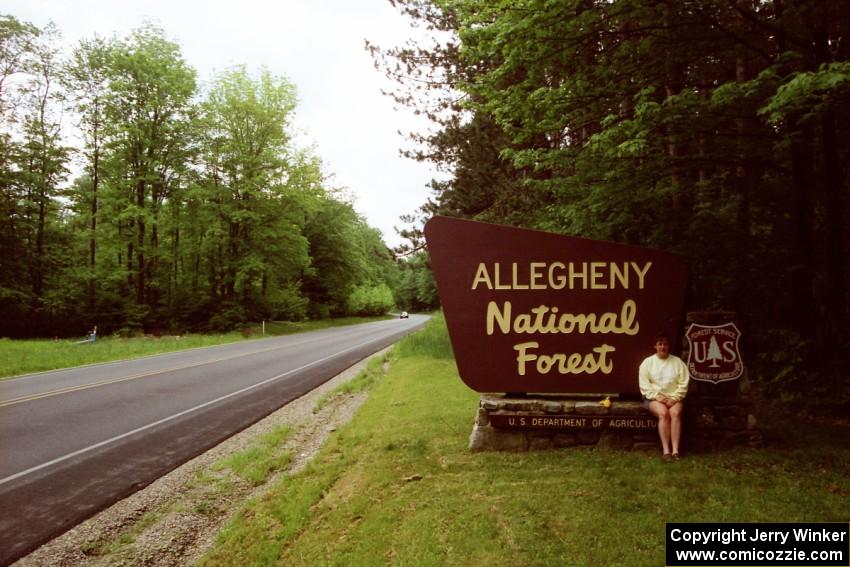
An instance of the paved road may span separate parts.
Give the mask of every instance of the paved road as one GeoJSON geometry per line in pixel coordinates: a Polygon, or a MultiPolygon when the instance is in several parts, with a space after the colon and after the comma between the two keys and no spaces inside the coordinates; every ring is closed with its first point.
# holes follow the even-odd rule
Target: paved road
{"type": "Polygon", "coordinates": [[[192,350],[132,360],[37,374],[0,382],[0,565],[8,564],[85,519],[140,488],[305,393],[361,359],[394,342],[427,321],[423,315],[404,320],[392,320],[192,350]]]}

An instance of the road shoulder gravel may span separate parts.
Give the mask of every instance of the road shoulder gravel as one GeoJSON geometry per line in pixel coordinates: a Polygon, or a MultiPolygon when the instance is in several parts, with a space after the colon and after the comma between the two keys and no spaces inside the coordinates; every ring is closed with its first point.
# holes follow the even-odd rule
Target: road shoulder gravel
{"type": "Polygon", "coordinates": [[[136,565],[181,566],[194,564],[212,544],[216,535],[244,500],[260,496],[282,475],[292,474],[302,469],[317,452],[331,432],[352,418],[367,396],[363,392],[338,394],[314,412],[318,401],[341,385],[355,378],[373,358],[387,356],[388,347],[356,364],[307,394],[293,401],[257,423],[186,463],[127,498],[106,509],[39,548],[13,565],[24,567],[49,565],[59,567],[70,566],[136,565]],[[260,439],[281,427],[290,427],[292,432],[281,445],[280,452],[290,456],[288,465],[256,486],[225,470],[216,470],[216,464],[252,446],[260,439]]]}

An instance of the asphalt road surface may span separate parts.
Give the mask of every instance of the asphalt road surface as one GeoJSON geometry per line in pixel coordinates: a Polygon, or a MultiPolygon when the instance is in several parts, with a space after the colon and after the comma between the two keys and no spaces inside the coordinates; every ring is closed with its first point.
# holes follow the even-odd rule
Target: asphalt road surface
{"type": "Polygon", "coordinates": [[[428,317],[416,316],[206,348],[38,374],[0,381],[0,566],[8,564],[108,506],[142,488],[173,469],[304,394],[365,357],[385,347],[422,325],[428,317]]]}

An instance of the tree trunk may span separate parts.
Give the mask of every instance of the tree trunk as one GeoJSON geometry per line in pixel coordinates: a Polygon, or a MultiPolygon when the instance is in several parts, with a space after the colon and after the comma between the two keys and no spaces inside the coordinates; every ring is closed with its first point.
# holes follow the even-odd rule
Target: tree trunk
{"type": "MultiPolygon", "coordinates": [[[[681,151],[678,141],[676,139],[676,132],[668,132],[667,136],[668,140],[668,156],[670,160],[670,180],[672,191],[672,207],[675,212],[680,213],[682,206],[682,201],[680,193],[681,181],[681,174],[679,170],[681,151]]],[[[670,68],[668,75],[668,83],[665,87],[667,100],[681,91],[682,87],[682,65],[678,63],[673,63],[670,68]]]]}
{"type": "Polygon", "coordinates": [[[183,268],[182,261],[179,248],[180,244],[180,232],[175,213],[175,227],[173,235],[172,258],[172,269],[171,271],[168,303],[173,306],[179,285],[179,276],[180,272],[183,268]]]}
{"type": "Polygon", "coordinates": [[[128,297],[131,293],[135,285],[135,279],[133,273],[133,260],[134,246],[132,240],[130,240],[127,245],[127,256],[126,263],[127,273],[128,297]]]}
{"type": "MultiPolygon", "coordinates": [[[[826,281],[824,315],[821,322],[820,339],[825,353],[823,372],[832,385],[833,395],[840,396],[847,380],[846,369],[841,366],[847,364],[846,354],[841,351],[845,346],[847,310],[845,280],[846,259],[844,238],[845,232],[844,222],[843,181],[840,159],[836,117],[832,108],[827,108],[820,116],[822,144],[823,173],[822,177],[826,227],[825,232],[825,271],[826,281]]],[[[818,68],[832,60],[829,32],[830,26],[827,11],[821,12],[821,19],[812,29],[815,62],[818,68]]]]}
{"type": "Polygon", "coordinates": [[[44,238],[46,218],[46,197],[43,186],[40,192],[38,206],[39,206],[38,221],[36,233],[36,242],[35,255],[33,259],[33,267],[32,310],[36,311],[41,308],[43,301],[44,261],[44,238]]]}
{"type": "MultiPolygon", "coordinates": [[[[749,258],[751,245],[750,230],[751,217],[750,204],[750,185],[752,181],[746,162],[747,157],[746,152],[747,145],[745,137],[747,133],[747,118],[738,118],[736,122],[738,145],[735,168],[735,188],[737,203],[737,209],[735,222],[736,226],[735,267],[736,309],[742,319],[746,319],[751,309],[750,296],[750,262],[749,258]]],[[[749,67],[744,55],[739,55],[736,61],[736,82],[741,83],[749,80],[749,67]]]]}
{"type": "MultiPolygon", "coordinates": [[[[845,259],[844,240],[844,205],[842,197],[843,187],[835,112],[829,108],[822,113],[820,123],[822,136],[823,182],[824,203],[826,211],[826,269],[827,299],[825,339],[841,341],[845,330],[846,306],[844,280],[845,259]]],[[[831,44],[829,34],[830,24],[827,11],[823,10],[821,14],[822,18],[812,30],[814,52],[817,68],[832,61],[831,44]]]]}
{"type": "Polygon", "coordinates": [[[827,261],[827,296],[828,304],[826,333],[835,335],[836,340],[841,341],[844,335],[846,314],[845,279],[844,221],[842,191],[842,175],[838,147],[835,114],[830,109],[822,115],[821,124],[823,139],[824,182],[826,211],[827,261]]]}
{"type": "MultiPolygon", "coordinates": [[[[813,242],[814,230],[813,222],[814,214],[814,206],[812,184],[816,177],[815,173],[814,152],[815,134],[810,122],[803,121],[795,114],[787,118],[791,144],[790,148],[792,185],[792,218],[794,233],[790,274],[792,290],[791,297],[791,305],[796,315],[793,319],[797,331],[804,338],[814,337],[818,327],[818,311],[816,307],[814,280],[817,269],[813,242]]],[[[789,47],[784,20],[784,4],[779,0],[775,0],[774,7],[777,18],[781,25],[776,41],[778,53],[785,53],[789,47]]],[[[784,65],[781,74],[786,75],[792,71],[789,65],[784,65]]]]}
{"type": "Polygon", "coordinates": [[[152,217],[150,244],[150,255],[147,261],[147,269],[150,277],[148,281],[147,297],[146,298],[151,313],[155,312],[159,302],[158,273],[158,230],[159,201],[161,193],[161,188],[158,182],[152,185],[152,203],[151,207],[152,217]]]}
{"type": "Polygon", "coordinates": [[[96,241],[97,219],[98,205],[97,196],[99,181],[99,150],[97,147],[97,137],[95,133],[93,161],[91,203],[90,237],[89,242],[89,256],[90,272],[88,286],[88,304],[90,313],[94,312],[96,299],[96,241]]]}
{"type": "Polygon", "coordinates": [[[814,258],[813,235],[813,220],[814,209],[811,184],[815,177],[813,155],[814,134],[811,126],[807,124],[800,126],[795,117],[788,120],[792,124],[791,149],[794,237],[792,247],[793,258],[790,273],[793,291],[791,295],[793,308],[797,315],[794,319],[798,332],[804,337],[814,337],[817,326],[817,315],[813,279],[816,269],[814,258]]]}
{"type": "Polygon", "coordinates": [[[140,212],[137,217],[137,269],[136,292],[136,305],[144,305],[145,301],[146,282],[145,275],[145,256],[144,252],[146,229],[146,224],[142,213],[145,203],[145,184],[144,181],[137,182],[136,196],[137,198],[137,206],[140,212]]]}

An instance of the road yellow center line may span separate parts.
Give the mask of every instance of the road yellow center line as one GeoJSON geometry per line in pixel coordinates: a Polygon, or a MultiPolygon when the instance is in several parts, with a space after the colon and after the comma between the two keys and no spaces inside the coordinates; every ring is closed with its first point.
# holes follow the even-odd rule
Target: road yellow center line
{"type": "Polygon", "coordinates": [[[191,364],[172,367],[164,369],[104,380],[96,382],[52,390],[0,401],[0,408],[63,394],[75,392],[128,381],[140,378],[211,364],[233,359],[301,345],[321,339],[314,339],[286,345],[281,345],[211,360],[207,360],[191,364]]]}
{"type": "Polygon", "coordinates": [[[175,419],[220,402],[237,396],[243,393],[253,390],[280,379],[291,375],[357,349],[384,339],[387,335],[383,334],[377,338],[372,338],[348,348],[275,376],[206,402],[200,404],[159,420],[75,451],[41,464],[0,479],[0,485],[2,485],[35,472],[41,470],[128,437],[164,424],[175,419]]]}

